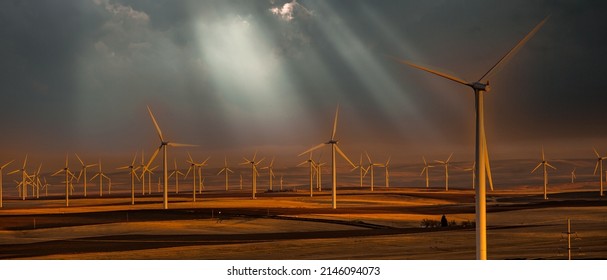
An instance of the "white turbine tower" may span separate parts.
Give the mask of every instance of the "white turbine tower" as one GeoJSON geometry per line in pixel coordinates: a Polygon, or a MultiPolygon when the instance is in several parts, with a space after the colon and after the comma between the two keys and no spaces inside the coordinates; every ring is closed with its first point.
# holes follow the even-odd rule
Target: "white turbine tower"
{"type": "Polygon", "coordinates": [[[541,162],[530,172],[533,173],[541,166],[543,166],[543,171],[544,189],[544,199],[547,200],[547,192],[548,176],[547,167],[549,167],[555,170],[556,170],[556,168],[548,163],[548,162],[545,158],[544,150],[542,146],[542,162],[541,162]]]}
{"type": "Polygon", "coordinates": [[[227,155],[224,159],[224,167],[216,174],[219,175],[223,172],[225,173],[225,190],[228,191],[229,189],[229,173],[234,173],[228,166],[227,159],[227,155]]]}
{"type": "Polygon", "coordinates": [[[70,187],[71,178],[69,177],[75,177],[75,175],[70,171],[68,161],[68,155],[66,155],[66,158],[65,167],[59,170],[50,176],[55,176],[62,172],[65,172],[65,182],[66,186],[65,193],[65,197],[66,207],[70,206],[69,205],[69,201],[70,187]]]}
{"type": "Polygon", "coordinates": [[[3,188],[2,184],[3,180],[3,172],[2,172],[4,168],[5,168],[13,162],[15,160],[12,160],[8,162],[1,166],[0,167],[0,208],[4,207],[3,206],[3,188]]]}
{"type": "Polygon", "coordinates": [[[600,195],[602,198],[603,194],[603,166],[602,161],[606,159],[607,159],[607,156],[604,157],[600,156],[596,149],[593,148],[594,152],[597,157],[597,163],[596,163],[594,171],[594,175],[596,175],[598,167],[599,169],[600,167],[600,173],[599,171],[600,179],[600,195]]]}
{"type": "Polygon", "coordinates": [[[118,168],[116,169],[124,170],[129,169],[129,172],[131,176],[131,204],[134,205],[135,203],[135,179],[136,177],[138,181],[140,179],[139,178],[136,173],[136,171],[140,168],[139,166],[135,166],[135,163],[137,155],[135,154],[132,161],[130,165],[124,166],[118,168]]]}
{"type": "Polygon", "coordinates": [[[257,165],[261,163],[264,159],[263,157],[260,161],[255,161],[256,156],[257,152],[256,151],[252,159],[250,160],[245,157],[242,158],[246,161],[240,164],[242,165],[251,164],[252,180],[252,199],[256,199],[256,185],[257,177],[259,174],[257,169],[257,165]]]}
{"type": "Polygon", "coordinates": [[[337,208],[336,171],[336,152],[340,154],[352,167],[356,167],[338,146],[338,141],[335,137],[337,126],[338,114],[339,110],[339,106],[337,106],[333,127],[330,140],[326,143],[322,143],[316,146],[309,149],[298,155],[299,156],[309,153],[322,147],[325,145],[331,145],[332,155],[332,208],[335,209],[337,208]]]}
{"type": "Polygon", "coordinates": [[[159,151],[162,150],[163,152],[163,187],[164,185],[163,192],[163,208],[168,210],[168,183],[167,150],[168,146],[175,147],[194,147],[197,145],[184,144],[174,143],[166,141],[163,136],[160,128],[151,110],[148,105],[147,109],[155,127],[161,142],[159,147],[155,151],[146,166],[148,169],[156,157],[159,151]]]}
{"type": "Polygon", "coordinates": [[[472,88],[475,96],[476,132],[476,154],[477,170],[476,170],[479,186],[476,190],[476,237],[477,259],[484,260],[487,258],[486,239],[486,179],[488,176],[491,181],[491,176],[488,153],[484,128],[484,104],[483,100],[484,94],[490,90],[488,78],[502,65],[515,55],[515,54],[545,23],[548,19],[548,16],[537,25],[516,45],[494,65],[479,79],[475,82],[467,82],[462,79],[411,63],[407,61],[399,60],[402,63],[439,76],[472,88]]]}
{"type": "Polygon", "coordinates": [[[421,176],[425,173],[426,188],[429,188],[429,168],[435,167],[431,165],[429,165],[424,156],[422,157],[424,162],[424,167],[421,172],[420,175],[421,176]]]}
{"type": "Polygon", "coordinates": [[[84,193],[84,197],[88,196],[87,195],[87,168],[89,168],[98,165],[96,164],[85,164],[80,157],[76,154],[75,154],[77,158],[81,164],[82,168],[77,178],[77,181],[78,183],[82,175],[84,175],[83,181],[84,193]]]}
{"type": "Polygon", "coordinates": [[[448,191],[448,187],[449,179],[448,169],[450,162],[451,156],[452,158],[453,153],[451,153],[447,160],[443,161],[439,160],[435,160],[435,162],[439,163],[443,165],[444,165],[445,169],[445,191],[448,191]]]}

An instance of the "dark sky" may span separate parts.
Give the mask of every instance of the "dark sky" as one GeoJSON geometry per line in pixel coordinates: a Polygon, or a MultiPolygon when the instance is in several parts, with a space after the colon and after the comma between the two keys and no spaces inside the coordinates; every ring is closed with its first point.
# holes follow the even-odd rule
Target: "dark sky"
{"type": "MultiPolygon", "coordinates": [[[[166,137],[177,142],[201,145],[190,152],[223,158],[224,152],[233,157],[258,151],[266,156],[276,155],[286,162],[296,162],[298,153],[329,138],[336,104],[341,104],[337,135],[345,152],[355,159],[364,149],[381,159],[392,153],[395,162],[417,162],[422,155],[446,158],[451,151],[458,160],[472,160],[474,149],[474,101],[471,89],[394,62],[385,55],[398,57],[447,72],[468,80],[476,80],[547,15],[551,16],[547,23],[491,81],[493,90],[486,95],[487,137],[492,158],[535,157],[543,144],[551,157],[592,157],[592,145],[606,152],[604,68],[607,63],[607,20],[607,1],[334,1],[306,0],[177,1],[77,0],[55,1],[0,1],[0,93],[0,160],[20,159],[27,153],[38,161],[60,162],[65,153],[77,152],[89,158],[106,157],[126,159],[138,149],[150,153],[159,143],[145,106],[150,105],[166,137]]],[[[172,155],[183,156],[186,150],[176,151],[172,155]]]]}

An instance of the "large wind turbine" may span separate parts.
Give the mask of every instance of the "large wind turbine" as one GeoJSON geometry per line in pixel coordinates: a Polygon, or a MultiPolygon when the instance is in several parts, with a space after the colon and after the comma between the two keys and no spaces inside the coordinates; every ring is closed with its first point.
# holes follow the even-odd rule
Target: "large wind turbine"
{"type": "Polygon", "coordinates": [[[489,82],[489,78],[498,68],[509,60],[526,42],[530,40],[533,36],[545,23],[548,19],[548,16],[537,25],[516,45],[494,65],[479,79],[475,82],[466,82],[465,80],[402,60],[398,60],[399,62],[439,76],[472,88],[475,96],[476,134],[476,170],[479,186],[476,190],[476,237],[477,259],[484,260],[487,258],[486,239],[486,180],[487,176],[491,181],[491,174],[489,164],[488,149],[486,144],[486,140],[484,128],[484,104],[483,100],[484,94],[490,90],[489,82]]]}
{"type": "Polygon", "coordinates": [[[3,181],[2,174],[3,176],[2,172],[4,168],[5,168],[15,160],[12,160],[8,162],[1,166],[0,167],[0,208],[4,207],[3,206],[3,192],[2,179],[3,181]]]}
{"type": "Polygon", "coordinates": [[[21,192],[22,200],[25,200],[27,195],[27,184],[28,184],[27,180],[29,176],[26,171],[26,167],[28,155],[26,154],[23,164],[22,168],[9,172],[7,175],[13,174],[19,172],[23,173],[22,174],[22,180],[20,184],[21,186],[21,192]]]}
{"type": "Polygon", "coordinates": [[[435,160],[435,162],[439,163],[443,165],[444,165],[445,169],[445,190],[448,191],[448,184],[449,180],[448,171],[448,167],[450,163],[450,160],[453,154],[454,153],[451,153],[447,160],[443,161],[439,160],[435,160]]]}
{"type": "Polygon", "coordinates": [[[227,155],[224,159],[224,167],[216,174],[219,175],[223,172],[225,173],[225,190],[228,191],[229,189],[229,173],[235,173],[228,167],[227,160],[227,155]]]}
{"type": "Polygon", "coordinates": [[[69,190],[71,178],[69,177],[75,177],[75,176],[70,170],[68,164],[68,155],[66,155],[66,158],[65,167],[59,170],[50,176],[55,176],[62,172],[65,172],[65,182],[66,186],[65,192],[66,200],[66,207],[70,206],[69,205],[69,190]]]}
{"type": "Polygon", "coordinates": [[[245,157],[242,158],[245,160],[241,165],[251,164],[252,176],[252,199],[256,199],[256,185],[257,175],[259,175],[258,171],[257,170],[257,165],[261,163],[264,159],[258,160],[260,161],[255,161],[256,156],[257,152],[256,151],[252,159],[250,160],[245,157]]]}
{"type": "Polygon", "coordinates": [[[159,147],[155,151],[146,166],[148,169],[160,150],[163,150],[163,183],[164,187],[163,192],[163,208],[168,210],[168,179],[167,156],[167,146],[178,147],[194,147],[197,145],[184,144],[174,143],[166,141],[163,136],[159,126],[151,110],[148,105],[147,109],[155,127],[161,142],[159,147]]]}
{"type": "Polygon", "coordinates": [[[369,171],[371,172],[370,179],[370,190],[373,191],[374,191],[374,167],[376,166],[380,167],[382,165],[372,162],[372,161],[368,153],[366,151],[365,153],[368,160],[368,164],[367,171],[371,170],[369,171]]]}
{"type": "Polygon", "coordinates": [[[310,193],[310,197],[313,197],[313,176],[316,164],[313,160],[312,157],[312,153],[310,153],[309,157],[310,158],[305,161],[304,161],[297,165],[298,166],[302,166],[306,164],[307,162],[309,165],[309,179],[310,193]]]}
{"type": "Polygon", "coordinates": [[[132,161],[130,165],[119,167],[117,169],[125,170],[128,169],[131,176],[131,204],[134,205],[135,203],[135,178],[139,179],[136,173],[136,171],[140,168],[139,166],[135,166],[135,163],[137,155],[135,154],[132,161]]]}
{"type": "Polygon", "coordinates": [[[597,162],[595,166],[594,173],[595,176],[597,172],[597,168],[601,167],[600,168],[600,195],[602,198],[603,194],[603,166],[602,161],[606,159],[607,159],[607,156],[605,157],[600,156],[596,149],[593,148],[594,152],[597,157],[597,162]]]}
{"type": "Polygon", "coordinates": [[[556,168],[548,163],[546,159],[545,158],[544,150],[542,146],[542,162],[541,162],[530,172],[533,173],[541,166],[543,166],[543,170],[544,188],[544,199],[547,200],[547,190],[548,178],[547,167],[549,167],[555,170],[556,170],[556,168]]]}
{"type": "Polygon", "coordinates": [[[421,176],[425,173],[426,184],[426,188],[429,188],[429,168],[435,167],[431,165],[429,165],[424,156],[422,156],[424,163],[424,167],[421,172],[420,175],[421,176]]]}
{"type": "Polygon", "coordinates": [[[91,181],[97,177],[99,177],[99,196],[102,197],[103,189],[103,178],[106,178],[111,185],[111,180],[106,174],[102,172],[102,167],[100,159],[99,159],[98,163],[99,171],[90,179],[91,181]]]}
{"type": "Polygon", "coordinates": [[[337,125],[339,106],[337,106],[333,127],[330,140],[326,143],[322,143],[305,151],[298,156],[300,156],[318,149],[326,145],[331,145],[332,155],[332,208],[335,209],[337,208],[337,200],[336,195],[337,197],[336,182],[336,152],[340,154],[352,167],[356,167],[347,156],[341,150],[338,145],[338,141],[335,137],[337,125]]]}
{"type": "Polygon", "coordinates": [[[83,183],[84,191],[84,197],[88,196],[87,195],[87,168],[92,167],[98,165],[96,164],[85,164],[80,157],[76,154],[75,154],[77,158],[81,164],[82,168],[77,178],[77,181],[78,183],[82,175],[84,175],[83,183]]]}
{"type": "Polygon", "coordinates": [[[272,158],[272,159],[269,165],[265,167],[260,168],[263,169],[268,169],[269,181],[269,190],[272,191],[273,189],[273,179],[275,176],[274,172],[273,171],[273,165],[275,158],[272,158]]]}

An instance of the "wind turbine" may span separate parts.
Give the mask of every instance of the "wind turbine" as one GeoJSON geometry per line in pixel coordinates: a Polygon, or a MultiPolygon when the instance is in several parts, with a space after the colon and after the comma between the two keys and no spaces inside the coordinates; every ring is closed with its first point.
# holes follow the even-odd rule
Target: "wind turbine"
{"type": "Polygon", "coordinates": [[[244,189],[243,188],[243,182],[242,173],[239,173],[240,177],[240,190],[244,189]]]}
{"type": "Polygon", "coordinates": [[[362,164],[362,154],[361,152],[358,165],[351,169],[351,171],[353,171],[357,169],[359,169],[360,186],[362,189],[363,185],[363,178],[368,171],[368,169],[365,169],[363,165],[362,164]]]}
{"type": "Polygon", "coordinates": [[[317,189],[319,192],[322,191],[322,166],[323,166],[327,163],[323,162],[320,162],[316,164],[316,166],[317,172],[316,170],[317,176],[317,189]]]}
{"type": "Polygon", "coordinates": [[[224,167],[216,174],[219,175],[223,172],[225,173],[225,190],[228,191],[229,189],[229,173],[235,173],[228,167],[227,160],[227,155],[224,159],[224,167]]]}
{"type": "Polygon", "coordinates": [[[23,164],[22,168],[20,169],[9,172],[8,175],[20,172],[22,173],[22,180],[20,184],[21,186],[21,192],[22,200],[25,200],[27,195],[27,186],[28,182],[27,181],[29,177],[29,176],[26,171],[26,166],[28,155],[26,154],[23,164]]]}
{"type": "Polygon", "coordinates": [[[437,160],[434,161],[443,165],[444,165],[445,169],[445,190],[448,191],[448,184],[449,180],[448,171],[448,167],[450,163],[451,162],[449,162],[453,154],[454,153],[451,153],[447,160],[443,161],[437,160]]]}
{"type": "Polygon", "coordinates": [[[280,178],[280,189],[282,192],[283,188],[283,175],[281,175],[280,178]]]}
{"type": "Polygon", "coordinates": [[[139,179],[136,173],[136,171],[140,168],[139,166],[135,166],[135,163],[137,155],[135,154],[132,161],[130,165],[119,167],[116,169],[123,170],[129,169],[129,172],[131,176],[131,204],[134,205],[135,203],[135,178],[139,179]]]}
{"type": "Polygon", "coordinates": [[[207,165],[207,161],[211,158],[209,157],[208,156],[206,160],[202,162],[197,164],[196,167],[198,168],[199,190],[199,194],[202,194],[202,190],[204,189],[204,185],[203,183],[204,179],[202,175],[202,167],[207,165]]]}
{"type": "Polygon", "coordinates": [[[68,164],[68,155],[66,155],[66,158],[65,167],[59,170],[50,176],[55,176],[62,172],[65,172],[65,185],[66,207],[70,206],[69,205],[69,192],[70,182],[71,180],[70,175],[72,178],[76,176],[70,171],[68,164]]]}
{"type": "Polygon", "coordinates": [[[2,184],[3,180],[2,175],[3,177],[3,172],[2,172],[4,168],[5,168],[13,162],[15,160],[12,160],[8,162],[1,166],[0,167],[0,208],[4,207],[3,206],[3,188],[2,184]]]}
{"type": "Polygon", "coordinates": [[[426,188],[429,188],[429,168],[435,167],[433,166],[428,164],[424,156],[422,156],[424,163],[424,167],[421,172],[420,175],[421,176],[425,173],[426,184],[426,188]]]}
{"type": "Polygon", "coordinates": [[[39,166],[39,167],[32,177],[31,176],[32,188],[32,196],[34,196],[34,192],[37,199],[38,197],[39,199],[39,193],[41,185],[42,187],[42,182],[40,179],[40,175],[42,164],[41,162],[39,166]]]}
{"type": "Polygon", "coordinates": [[[273,164],[275,159],[273,157],[269,165],[265,167],[260,168],[263,169],[268,169],[269,181],[269,190],[272,191],[273,189],[273,179],[275,176],[274,172],[273,171],[273,164]]]}
{"type": "Polygon", "coordinates": [[[571,182],[573,185],[575,178],[576,180],[576,176],[575,174],[576,168],[574,168],[571,172],[571,182]]]}
{"type": "Polygon", "coordinates": [[[145,179],[146,172],[148,172],[148,170],[146,167],[145,161],[144,158],[144,151],[142,148],[141,161],[141,162],[139,166],[141,169],[141,180],[140,180],[142,184],[142,195],[145,195],[146,180],[145,179]]]}
{"type": "Polygon", "coordinates": [[[381,165],[382,164],[373,163],[368,153],[365,151],[366,156],[368,160],[368,164],[367,171],[369,171],[369,169],[371,173],[370,178],[370,185],[371,191],[374,191],[374,167],[376,166],[380,167],[381,165]]]}
{"type": "Polygon", "coordinates": [[[530,172],[533,173],[541,166],[543,166],[543,170],[544,188],[544,199],[547,200],[547,190],[548,178],[547,167],[549,167],[555,170],[556,170],[556,168],[548,163],[546,159],[545,160],[544,150],[542,146],[542,162],[541,162],[530,172]]]}
{"type": "Polygon", "coordinates": [[[192,171],[193,177],[192,186],[193,184],[192,190],[193,188],[193,202],[196,202],[196,165],[193,161],[192,157],[191,156],[189,152],[188,155],[189,159],[185,161],[190,164],[190,166],[184,176],[184,180],[187,179],[188,174],[189,176],[190,171],[192,171]]]}
{"type": "Polygon", "coordinates": [[[607,156],[603,157],[600,156],[596,149],[593,148],[594,152],[597,157],[597,162],[595,166],[594,173],[595,176],[597,172],[597,168],[601,167],[600,168],[600,173],[599,171],[600,177],[600,194],[601,198],[603,195],[603,166],[602,161],[605,159],[607,159],[607,156]]]}
{"type": "Polygon", "coordinates": [[[147,109],[155,127],[161,142],[159,147],[155,151],[146,166],[148,168],[156,157],[159,151],[163,149],[163,179],[164,183],[163,196],[163,208],[168,210],[168,179],[167,156],[167,146],[178,147],[194,147],[197,145],[184,144],[174,143],[166,141],[163,136],[159,126],[151,110],[148,105],[147,109]]]}
{"type": "Polygon", "coordinates": [[[484,94],[490,90],[489,82],[489,78],[498,68],[509,60],[526,42],[530,40],[533,36],[545,23],[549,17],[547,17],[537,25],[520,41],[482,76],[482,77],[475,82],[466,82],[465,80],[402,60],[398,60],[399,62],[439,76],[472,88],[475,96],[476,134],[476,160],[477,164],[476,169],[477,176],[479,183],[479,188],[476,188],[476,237],[477,259],[484,260],[487,258],[486,243],[486,177],[491,181],[491,175],[489,163],[489,159],[484,128],[484,101],[483,103],[484,94]]]}
{"type": "Polygon", "coordinates": [[[52,186],[51,185],[47,183],[46,177],[43,178],[44,184],[42,184],[42,189],[46,190],[45,191],[45,197],[48,197],[48,187],[52,186]]]}
{"type": "MultiPolygon", "coordinates": [[[[465,171],[472,171],[472,189],[475,189],[475,181],[476,175],[474,171],[475,171],[475,169],[476,163],[474,162],[472,166],[473,167],[467,168],[462,169],[465,171]]],[[[493,188],[490,189],[493,190],[493,188]]],[[[491,186],[492,188],[492,185],[491,186]]]]}
{"type": "Polygon", "coordinates": [[[80,161],[82,168],[77,178],[77,181],[78,183],[82,175],[84,175],[83,185],[84,189],[84,197],[88,196],[87,195],[87,168],[92,167],[98,165],[96,164],[85,164],[79,156],[75,153],[76,156],[79,161],[80,161]]]}
{"type": "Polygon", "coordinates": [[[389,186],[389,166],[391,158],[391,156],[390,155],[386,162],[383,166],[385,169],[385,181],[386,187],[388,190],[389,186]]]}
{"type": "Polygon", "coordinates": [[[179,170],[177,166],[176,159],[174,159],[174,169],[169,176],[170,179],[173,176],[175,176],[175,180],[176,192],[178,195],[179,191],[179,175],[183,176],[184,174],[180,171],[179,170]]]}
{"type": "Polygon", "coordinates": [[[91,181],[97,177],[99,177],[99,196],[102,197],[103,189],[103,178],[106,178],[111,184],[111,180],[110,179],[106,174],[102,172],[102,167],[100,159],[99,159],[98,163],[99,171],[90,179],[91,181]]]}
{"type": "Polygon", "coordinates": [[[258,160],[260,161],[255,161],[256,156],[257,152],[256,151],[252,159],[250,160],[245,157],[242,158],[245,160],[241,165],[251,164],[252,178],[252,199],[256,199],[256,182],[258,173],[257,169],[257,165],[261,163],[264,159],[258,160]]]}
{"type": "Polygon", "coordinates": [[[341,150],[338,145],[338,141],[335,137],[337,126],[338,114],[339,110],[339,106],[337,106],[333,127],[330,140],[326,143],[322,143],[303,152],[299,156],[309,153],[322,147],[325,145],[331,145],[332,155],[332,208],[335,209],[337,208],[337,198],[336,177],[336,152],[338,153],[353,167],[355,166],[345,154],[341,150]]]}
{"type": "Polygon", "coordinates": [[[309,159],[306,160],[297,165],[298,166],[302,166],[306,164],[307,162],[309,165],[309,179],[310,193],[310,197],[313,197],[313,176],[316,164],[313,160],[312,158],[312,154],[310,151],[309,159]]]}

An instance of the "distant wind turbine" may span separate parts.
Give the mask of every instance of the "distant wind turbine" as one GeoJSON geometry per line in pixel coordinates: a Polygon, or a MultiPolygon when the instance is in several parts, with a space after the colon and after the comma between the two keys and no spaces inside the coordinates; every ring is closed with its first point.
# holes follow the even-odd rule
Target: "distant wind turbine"
{"type": "Polygon", "coordinates": [[[180,175],[183,176],[184,174],[178,169],[176,159],[174,159],[174,169],[170,174],[168,177],[170,178],[173,176],[175,176],[175,182],[176,189],[175,191],[177,195],[179,192],[179,179],[178,179],[180,175]]]}
{"type": "Polygon", "coordinates": [[[139,166],[135,166],[135,162],[137,157],[136,153],[130,165],[119,167],[116,169],[124,170],[129,169],[129,172],[131,176],[131,204],[134,205],[135,203],[135,179],[136,177],[138,181],[140,179],[139,178],[136,173],[136,171],[140,168],[139,166]]]}
{"type": "Polygon", "coordinates": [[[424,167],[421,172],[420,175],[421,176],[425,173],[426,184],[426,188],[429,188],[429,168],[435,167],[431,165],[429,165],[424,156],[422,157],[424,162],[424,167]]]}
{"type": "Polygon", "coordinates": [[[103,178],[105,178],[110,182],[111,182],[110,178],[102,171],[102,167],[100,159],[99,158],[98,165],[99,171],[90,179],[91,181],[97,177],[99,177],[99,196],[102,197],[103,191],[103,178]]]}
{"type": "Polygon", "coordinates": [[[80,157],[76,154],[75,154],[77,158],[81,164],[82,168],[77,178],[77,181],[78,183],[82,175],[84,175],[83,181],[84,193],[84,197],[88,196],[87,195],[87,168],[89,168],[98,165],[96,164],[85,164],[80,157]]]}
{"type": "Polygon", "coordinates": [[[316,164],[313,160],[312,158],[312,154],[310,151],[309,159],[306,160],[297,165],[298,166],[302,166],[308,163],[309,167],[309,181],[310,193],[310,197],[313,197],[313,177],[316,164]]]}
{"type": "Polygon", "coordinates": [[[228,191],[229,189],[229,173],[234,173],[228,166],[227,160],[227,156],[225,157],[224,158],[224,167],[216,174],[219,175],[223,172],[225,173],[225,190],[228,191]]]}
{"type": "Polygon", "coordinates": [[[155,127],[161,142],[159,147],[155,151],[146,166],[146,168],[149,168],[151,164],[154,160],[161,149],[163,152],[163,187],[164,185],[163,194],[163,208],[168,210],[168,178],[167,155],[167,150],[168,146],[175,147],[194,147],[197,145],[183,144],[175,143],[166,141],[164,138],[160,128],[151,110],[148,105],[147,109],[155,127]]]}
{"type": "Polygon", "coordinates": [[[465,171],[471,171],[472,175],[472,189],[475,189],[475,181],[476,175],[474,171],[475,171],[475,167],[476,163],[474,162],[472,166],[473,167],[467,168],[462,169],[465,171]]]}
{"type": "Polygon", "coordinates": [[[439,160],[435,160],[435,162],[439,163],[443,165],[444,165],[445,169],[445,191],[448,191],[448,187],[449,179],[448,169],[450,162],[451,156],[452,158],[453,153],[451,153],[447,160],[443,161],[439,160]]]}
{"type": "Polygon", "coordinates": [[[573,185],[575,178],[576,180],[576,173],[575,175],[576,168],[574,168],[571,172],[571,182],[573,185]]]}
{"type": "Polygon", "coordinates": [[[545,200],[548,199],[547,196],[547,192],[548,176],[547,167],[549,167],[555,170],[556,170],[556,168],[548,163],[546,159],[545,158],[544,149],[542,146],[542,162],[541,162],[530,172],[533,173],[541,166],[543,166],[543,170],[544,188],[544,198],[545,200]]]}
{"type": "Polygon", "coordinates": [[[599,171],[600,179],[600,195],[602,198],[603,194],[603,166],[602,161],[606,159],[607,159],[607,156],[600,156],[596,149],[593,148],[594,152],[597,157],[597,162],[595,166],[594,173],[595,176],[597,172],[597,168],[600,168],[600,173],[599,171]]]}
{"type": "Polygon", "coordinates": [[[265,167],[260,168],[263,169],[268,169],[269,183],[269,190],[272,191],[273,189],[273,179],[275,176],[274,172],[273,171],[273,166],[275,158],[272,158],[272,159],[269,165],[265,167]]]}
{"type": "Polygon", "coordinates": [[[380,167],[382,165],[372,162],[372,161],[368,153],[366,151],[365,153],[368,160],[368,164],[367,171],[371,170],[369,171],[371,172],[370,179],[370,190],[373,191],[374,191],[374,167],[376,166],[380,167]]]}
{"type": "Polygon", "coordinates": [[[250,160],[245,157],[242,158],[245,160],[241,165],[251,164],[252,180],[252,199],[256,199],[256,185],[257,177],[259,174],[257,169],[257,165],[261,163],[264,159],[258,160],[260,161],[255,161],[257,153],[256,151],[252,159],[250,160]]]}
{"type": "Polygon", "coordinates": [[[391,158],[391,156],[389,156],[386,162],[383,166],[385,169],[385,183],[387,190],[389,187],[389,166],[391,158]]]}
{"type": "Polygon", "coordinates": [[[488,151],[484,127],[484,103],[483,101],[484,93],[489,92],[490,88],[488,79],[503,65],[521,49],[526,42],[530,40],[533,36],[545,23],[549,17],[547,17],[537,25],[514,47],[495,64],[479,79],[475,82],[466,82],[465,80],[402,60],[398,60],[399,62],[439,76],[472,88],[475,96],[476,122],[476,170],[479,186],[476,190],[476,239],[477,259],[483,260],[487,260],[486,225],[486,177],[491,181],[488,151]]]}
{"type": "Polygon", "coordinates": [[[50,176],[55,176],[62,172],[65,172],[65,197],[66,207],[70,206],[69,205],[69,190],[71,179],[70,177],[75,177],[74,172],[73,174],[69,168],[68,159],[68,155],[66,155],[66,158],[65,167],[59,170],[50,176]]]}
{"type": "Polygon", "coordinates": [[[26,167],[28,155],[26,154],[23,164],[22,168],[9,172],[7,175],[13,174],[19,172],[21,172],[22,178],[22,180],[20,184],[21,186],[21,192],[22,200],[25,200],[27,195],[27,187],[29,175],[27,174],[26,167]]]}
{"type": "Polygon", "coordinates": [[[338,145],[338,141],[335,137],[337,127],[337,123],[339,110],[339,106],[337,106],[333,127],[330,140],[326,143],[322,143],[303,152],[299,156],[309,153],[322,147],[325,145],[331,145],[332,155],[332,208],[335,209],[337,208],[337,199],[336,166],[336,152],[338,153],[353,167],[355,166],[347,156],[343,152],[338,145]]]}
{"type": "Polygon", "coordinates": [[[4,207],[3,206],[3,188],[2,184],[3,180],[3,172],[4,168],[5,168],[13,162],[15,160],[12,160],[8,162],[1,166],[0,167],[0,208],[4,207]]]}
{"type": "Polygon", "coordinates": [[[363,185],[363,178],[367,172],[368,170],[367,168],[366,170],[362,163],[362,154],[361,152],[358,165],[351,169],[351,171],[358,169],[359,171],[360,186],[362,189],[363,185]]]}

